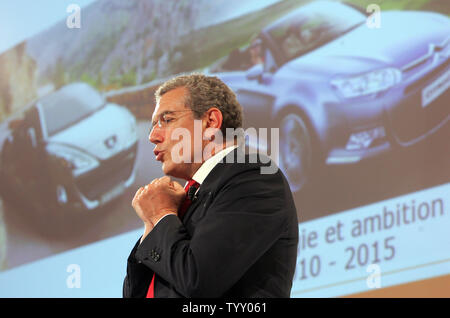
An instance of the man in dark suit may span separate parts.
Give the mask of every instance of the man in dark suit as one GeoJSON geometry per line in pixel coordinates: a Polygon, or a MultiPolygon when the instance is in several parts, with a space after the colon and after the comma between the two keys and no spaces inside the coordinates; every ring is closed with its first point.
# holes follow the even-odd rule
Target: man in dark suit
{"type": "Polygon", "coordinates": [[[297,215],[291,192],[285,177],[279,169],[270,169],[273,165],[269,158],[261,155],[247,153],[243,147],[236,144],[236,138],[222,138],[227,128],[237,129],[242,127],[242,110],[233,93],[220,79],[197,74],[176,77],[163,84],[156,93],[157,105],[152,117],[153,126],[149,138],[156,146],[154,152],[166,176],[155,180],[137,191],[132,204],[145,226],[144,234],[136,243],[129,256],[123,290],[124,297],[289,297],[296,263],[298,238],[298,226],[297,215]],[[185,189],[167,176],[188,180],[185,189]]]}

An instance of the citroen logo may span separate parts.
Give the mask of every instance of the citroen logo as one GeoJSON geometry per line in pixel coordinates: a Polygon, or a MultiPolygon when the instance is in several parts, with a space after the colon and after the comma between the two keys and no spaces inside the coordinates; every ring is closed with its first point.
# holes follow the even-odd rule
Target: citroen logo
{"type": "Polygon", "coordinates": [[[117,141],[117,137],[118,136],[114,135],[110,137],[109,137],[105,140],[104,141],[105,146],[109,149],[111,149],[115,147],[117,141]]]}
{"type": "Polygon", "coordinates": [[[405,72],[410,70],[417,66],[422,64],[428,61],[428,59],[432,58],[434,62],[435,62],[441,58],[449,57],[450,53],[450,49],[445,50],[450,43],[450,37],[447,37],[442,43],[438,44],[432,43],[428,44],[428,53],[425,55],[417,59],[402,67],[402,71],[405,72]]]}
{"type": "Polygon", "coordinates": [[[441,55],[441,54],[450,43],[450,37],[448,38],[440,44],[429,43],[428,52],[429,55],[433,55],[434,53],[438,53],[435,55],[441,55]]]}

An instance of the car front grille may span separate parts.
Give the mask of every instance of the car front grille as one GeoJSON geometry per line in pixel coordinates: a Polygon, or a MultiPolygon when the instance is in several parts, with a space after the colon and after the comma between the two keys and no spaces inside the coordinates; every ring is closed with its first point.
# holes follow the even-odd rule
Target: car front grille
{"type": "MultiPolygon", "coordinates": [[[[450,90],[448,89],[425,107],[422,106],[422,89],[427,86],[424,84],[417,86],[418,85],[413,83],[415,91],[405,98],[390,111],[391,128],[400,143],[408,143],[413,142],[437,127],[442,123],[447,120],[450,115],[450,109],[449,105],[450,95],[450,90]]],[[[427,82],[427,85],[439,76],[434,72],[434,77],[427,82]]],[[[409,87],[409,92],[411,92],[411,87],[409,87]]]]}
{"type": "Polygon", "coordinates": [[[431,72],[419,80],[411,84],[405,88],[405,95],[407,95],[413,92],[431,82],[446,70],[449,68],[450,64],[450,59],[447,60],[447,61],[431,72]]]}
{"type": "Polygon", "coordinates": [[[101,162],[99,167],[86,175],[82,176],[76,180],[76,185],[81,193],[90,200],[95,200],[100,198],[104,194],[111,190],[120,183],[126,181],[131,175],[136,157],[137,143],[129,149],[101,162]]]}

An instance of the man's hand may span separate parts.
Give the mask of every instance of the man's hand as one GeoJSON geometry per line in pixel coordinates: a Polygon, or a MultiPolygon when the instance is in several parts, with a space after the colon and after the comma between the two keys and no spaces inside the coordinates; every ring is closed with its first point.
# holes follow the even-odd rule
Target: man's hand
{"type": "Polygon", "coordinates": [[[146,230],[146,234],[153,229],[154,225],[166,214],[173,214],[177,215],[178,208],[179,208],[185,197],[185,192],[183,187],[179,183],[171,181],[170,177],[164,176],[163,178],[155,179],[149,184],[144,187],[139,188],[132,201],[132,205],[137,214],[144,223],[146,230]]]}

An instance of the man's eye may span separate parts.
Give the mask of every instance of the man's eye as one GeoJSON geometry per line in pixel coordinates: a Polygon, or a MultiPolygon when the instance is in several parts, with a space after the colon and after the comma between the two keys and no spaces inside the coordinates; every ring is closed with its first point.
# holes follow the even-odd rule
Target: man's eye
{"type": "Polygon", "coordinates": [[[171,118],[165,118],[163,119],[165,123],[169,123],[174,120],[171,118]]]}

